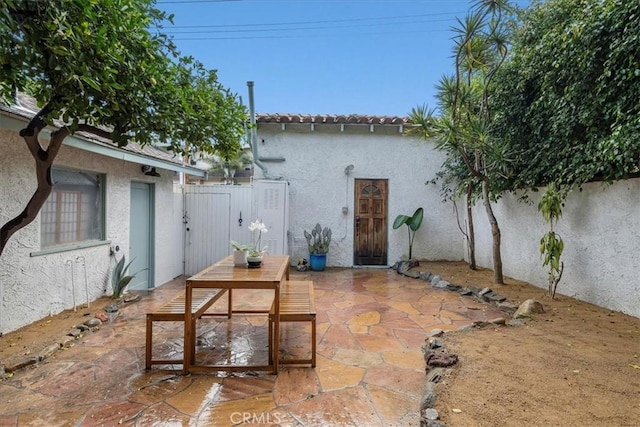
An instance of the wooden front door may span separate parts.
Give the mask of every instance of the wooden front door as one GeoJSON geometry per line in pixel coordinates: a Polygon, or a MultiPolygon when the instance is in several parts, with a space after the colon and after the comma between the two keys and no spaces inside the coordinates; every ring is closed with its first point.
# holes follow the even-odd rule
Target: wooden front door
{"type": "Polygon", "coordinates": [[[354,212],[355,218],[354,235],[354,265],[387,265],[387,205],[388,183],[386,179],[355,179],[355,207],[354,212]]]}

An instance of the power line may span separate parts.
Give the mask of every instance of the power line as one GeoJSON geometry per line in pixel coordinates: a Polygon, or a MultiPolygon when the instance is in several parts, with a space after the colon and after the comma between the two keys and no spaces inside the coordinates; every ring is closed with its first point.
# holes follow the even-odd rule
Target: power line
{"type": "Polygon", "coordinates": [[[450,22],[450,19],[441,19],[439,20],[424,20],[406,21],[398,23],[382,23],[360,24],[347,26],[343,25],[324,26],[314,27],[295,27],[285,28],[263,29],[214,29],[187,31],[174,31],[170,28],[163,31],[167,34],[175,35],[190,34],[203,34],[226,33],[251,33],[278,32],[318,30],[335,29],[343,29],[390,26],[390,25],[407,24],[421,24],[443,22],[450,22]]]}
{"type": "Polygon", "coordinates": [[[220,37],[176,37],[172,40],[179,41],[195,41],[218,40],[257,40],[280,39],[288,39],[295,38],[299,39],[316,38],[320,38],[352,36],[389,35],[400,34],[434,33],[443,32],[449,32],[449,29],[442,29],[440,30],[425,30],[403,31],[380,32],[368,33],[336,34],[324,34],[290,35],[254,36],[220,37]]]}
{"type": "MultiPolygon", "coordinates": [[[[307,21],[282,22],[280,23],[258,23],[236,24],[208,25],[187,25],[183,26],[175,25],[170,28],[232,28],[238,27],[275,26],[300,25],[315,24],[324,24],[343,23],[367,21],[388,20],[397,19],[418,18],[442,16],[456,16],[466,12],[445,12],[443,13],[424,14],[393,16],[382,17],[362,18],[341,19],[331,20],[307,21]]],[[[232,0],[236,2],[241,0],[232,0]]]]}

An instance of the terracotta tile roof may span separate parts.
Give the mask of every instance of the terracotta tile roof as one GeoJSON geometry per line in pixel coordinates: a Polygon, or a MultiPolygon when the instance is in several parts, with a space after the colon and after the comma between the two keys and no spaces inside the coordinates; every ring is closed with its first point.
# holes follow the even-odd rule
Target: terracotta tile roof
{"type": "Polygon", "coordinates": [[[354,124],[377,125],[404,125],[410,123],[406,117],[390,116],[350,115],[322,115],[288,114],[279,114],[256,114],[256,123],[275,123],[292,124],[296,123],[323,124],[354,124]]]}

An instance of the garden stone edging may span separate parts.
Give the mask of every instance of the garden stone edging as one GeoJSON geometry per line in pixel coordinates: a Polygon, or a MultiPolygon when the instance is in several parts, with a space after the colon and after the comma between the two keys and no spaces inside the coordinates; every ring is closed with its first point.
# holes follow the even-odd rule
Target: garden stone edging
{"type": "Polygon", "coordinates": [[[106,306],[103,312],[96,313],[94,316],[88,319],[81,324],[75,326],[69,331],[57,339],[57,342],[42,349],[34,356],[17,357],[0,363],[0,381],[10,377],[17,371],[26,367],[35,365],[54,355],[58,352],[73,345],[75,341],[80,340],[86,333],[98,331],[104,323],[109,323],[113,321],[117,318],[119,308],[124,305],[130,304],[141,300],[141,295],[136,293],[127,295],[106,306]]]}
{"type": "MultiPolygon", "coordinates": [[[[461,286],[453,284],[430,272],[412,270],[419,266],[419,260],[403,260],[395,263],[391,268],[404,276],[428,282],[432,287],[456,292],[463,296],[470,296],[480,302],[494,306],[504,313],[506,317],[501,317],[486,321],[477,321],[468,326],[458,329],[458,331],[466,331],[489,326],[517,326],[523,323],[523,318],[531,317],[531,315],[544,312],[542,304],[534,300],[526,300],[519,307],[508,302],[506,297],[497,294],[487,287],[481,289],[474,286],[461,286]]],[[[447,427],[440,419],[435,407],[436,399],[435,386],[446,373],[446,370],[456,364],[459,356],[447,352],[438,338],[446,332],[439,329],[434,329],[428,333],[422,348],[425,358],[427,381],[420,404],[420,427],[447,427]]]]}

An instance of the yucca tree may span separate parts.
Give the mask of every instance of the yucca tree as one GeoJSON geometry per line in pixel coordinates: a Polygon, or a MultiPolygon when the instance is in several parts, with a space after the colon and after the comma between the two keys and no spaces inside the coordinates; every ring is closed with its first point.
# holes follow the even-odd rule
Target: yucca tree
{"type": "Polygon", "coordinates": [[[491,204],[500,194],[498,183],[507,170],[507,150],[501,140],[492,134],[492,113],[490,109],[490,99],[493,77],[508,56],[505,26],[505,14],[513,10],[507,0],[478,0],[464,20],[459,19],[454,31],[454,74],[443,76],[437,86],[437,98],[440,116],[436,117],[433,112],[423,108],[415,108],[410,115],[418,130],[425,137],[437,137],[436,149],[448,152],[449,166],[461,164],[466,168],[451,168],[450,172],[457,174],[457,181],[466,195],[470,229],[469,236],[470,251],[473,246],[473,223],[471,213],[474,193],[479,192],[483,200],[491,228],[493,243],[493,257],[494,283],[504,284],[501,255],[501,232],[491,204]]]}

